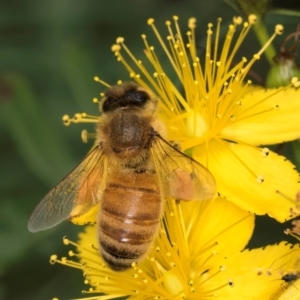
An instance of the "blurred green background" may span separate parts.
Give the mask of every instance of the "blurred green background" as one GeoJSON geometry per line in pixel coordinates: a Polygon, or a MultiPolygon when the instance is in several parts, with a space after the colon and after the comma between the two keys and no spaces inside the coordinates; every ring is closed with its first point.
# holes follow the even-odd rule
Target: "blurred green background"
{"type": "MultiPolygon", "coordinates": [[[[200,0],[129,0],[125,1],[59,0],[0,0],[0,141],[1,145],[0,216],[0,299],[13,300],[17,299],[30,300],[50,299],[55,296],[61,299],[81,298],[81,290],[86,289],[81,272],[57,265],[52,266],[48,262],[50,255],[56,253],[60,256],[67,255],[68,248],[62,246],[62,237],[66,235],[75,241],[80,227],[73,226],[66,222],[50,230],[34,234],[27,232],[27,221],[33,209],[46,193],[51,188],[76,165],[80,162],[91,146],[81,142],[80,133],[82,129],[93,130],[93,126],[74,125],[69,127],[64,127],[60,118],[66,113],[70,115],[84,111],[91,114],[98,114],[98,107],[90,101],[105,89],[94,81],[92,77],[96,75],[113,85],[118,79],[129,80],[128,75],[116,61],[110,49],[117,36],[125,36],[127,44],[139,57],[143,57],[143,46],[140,37],[142,33],[151,34],[146,22],[149,17],[154,17],[159,28],[164,28],[165,20],[170,19],[175,14],[179,15],[183,31],[189,17],[197,17],[199,49],[205,45],[206,23],[215,21],[217,17],[222,17],[224,29],[238,12],[221,0],[204,1],[200,0]]],[[[267,13],[265,19],[267,28],[272,32],[276,22],[284,24],[286,34],[294,32],[299,21],[300,1],[278,1],[269,2],[271,8],[291,10],[292,14],[267,13]]],[[[286,239],[282,232],[287,225],[280,225],[273,221],[260,217],[257,221],[255,235],[249,246],[256,247],[286,239]]],[[[294,142],[281,147],[281,152],[299,166],[300,159],[298,143],[294,142]]],[[[260,48],[255,35],[251,33],[242,50],[243,56],[250,57],[260,48]]],[[[264,56],[254,69],[255,74],[264,79],[269,66],[264,56]]],[[[278,50],[285,36],[276,39],[275,44],[278,50]]]]}

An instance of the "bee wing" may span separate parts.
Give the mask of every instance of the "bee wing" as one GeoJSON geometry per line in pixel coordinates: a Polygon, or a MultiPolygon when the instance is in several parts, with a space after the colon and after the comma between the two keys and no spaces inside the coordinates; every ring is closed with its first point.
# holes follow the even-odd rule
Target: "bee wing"
{"type": "Polygon", "coordinates": [[[85,213],[100,201],[102,192],[105,185],[105,181],[103,175],[107,166],[106,159],[100,147],[98,146],[91,151],[81,163],[62,180],[44,197],[34,210],[28,222],[28,229],[33,232],[44,230],[52,227],[56,225],[67,218],[85,213]]]}
{"type": "Polygon", "coordinates": [[[171,196],[181,200],[203,200],[212,199],[216,193],[216,184],[213,175],[202,165],[190,157],[186,155],[174,147],[157,133],[151,148],[152,157],[158,177],[164,193],[165,197],[171,196]]]}

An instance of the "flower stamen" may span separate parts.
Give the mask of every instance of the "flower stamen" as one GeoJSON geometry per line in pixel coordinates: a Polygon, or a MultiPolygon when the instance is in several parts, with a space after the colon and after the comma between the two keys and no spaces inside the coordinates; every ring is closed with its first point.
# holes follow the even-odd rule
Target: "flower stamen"
{"type": "Polygon", "coordinates": [[[81,138],[84,143],[87,143],[89,139],[93,139],[94,140],[97,136],[97,134],[93,132],[94,133],[90,133],[86,130],[82,130],[81,134],[81,138]]]}
{"type": "Polygon", "coordinates": [[[94,76],[94,78],[93,78],[95,82],[97,82],[108,88],[109,88],[112,86],[110,85],[104,81],[99,78],[98,76],[94,76]]]}
{"type": "Polygon", "coordinates": [[[73,118],[69,117],[69,115],[64,115],[62,118],[63,122],[65,126],[69,126],[72,123],[98,123],[100,119],[100,117],[98,116],[87,115],[86,113],[76,113],[73,118]]]}
{"type": "Polygon", "coordinates": [[[230,143],[222,140],[223,139],[216,138],[216,141],[222,144],[228,147],[226,147],[237,160],[242,164],[244,168],[248,170],[248,171],[255,179],[256,182],[258,178],[258,176],[262,176],[263,175],[258,175],[254,173],[246,163],[241,159],[240,158],[235,152],[231,150],[231,147],[234,147],[235,144],[231,142],[230,143]]]}

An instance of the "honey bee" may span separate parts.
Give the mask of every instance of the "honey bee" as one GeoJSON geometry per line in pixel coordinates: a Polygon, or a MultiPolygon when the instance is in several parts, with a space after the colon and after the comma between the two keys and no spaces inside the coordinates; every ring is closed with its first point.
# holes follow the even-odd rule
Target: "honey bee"
{"type": "Polygon", "coordinates": [[[164,126],[156,116],[156,108],[159,100],[149,91],[132,82],[108,88],[100,104],[101,118],[97,126],[97,136],[95,146],[82,162],[50,191],[37,206],[30,217],[28,227],[31,232],[43,230],[53,227],[62,221],[85,213],[96,205],[100,205],[98,220],[97,224],[98,228],[99,251],[104,260],[111,269],[120,271],[128,269],[135,262],[145,255],[154,238],[162,218],[165,199],[169,196],[182,201],[212,199],[216,191],[215,180],[209,171],[199,163],[183,153],[173,144],[164,139],[164,126]]]}

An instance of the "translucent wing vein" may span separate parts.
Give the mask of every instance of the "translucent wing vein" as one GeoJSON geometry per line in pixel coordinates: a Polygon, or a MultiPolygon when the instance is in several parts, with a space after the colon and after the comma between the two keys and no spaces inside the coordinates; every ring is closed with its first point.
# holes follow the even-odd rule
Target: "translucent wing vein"
{"type": "Polygon", "coordinates": [[[153,161],[162,186],[163,191],[165,196],[171,196],[183,200],[201,200],[212,199],[216,192],[216,184],[213,175],[202,165],[190,157],[181,152],[165,140],[157,133],[154,139],[151,150],[153,161]]]}
{"type": "Polygon", "coordinates": [[[83,214],[100,201],[100,182],[103,176],[105,160],[101,148],[98,146],[93,149],[81,163],[62,180],[47,194],[37,206],[33,212],[29,220],[28,227],[31,232],[34,232],[50,228],[56,225],[70,216],[71,212],[76,211],[71,214],[83,214]]]}

